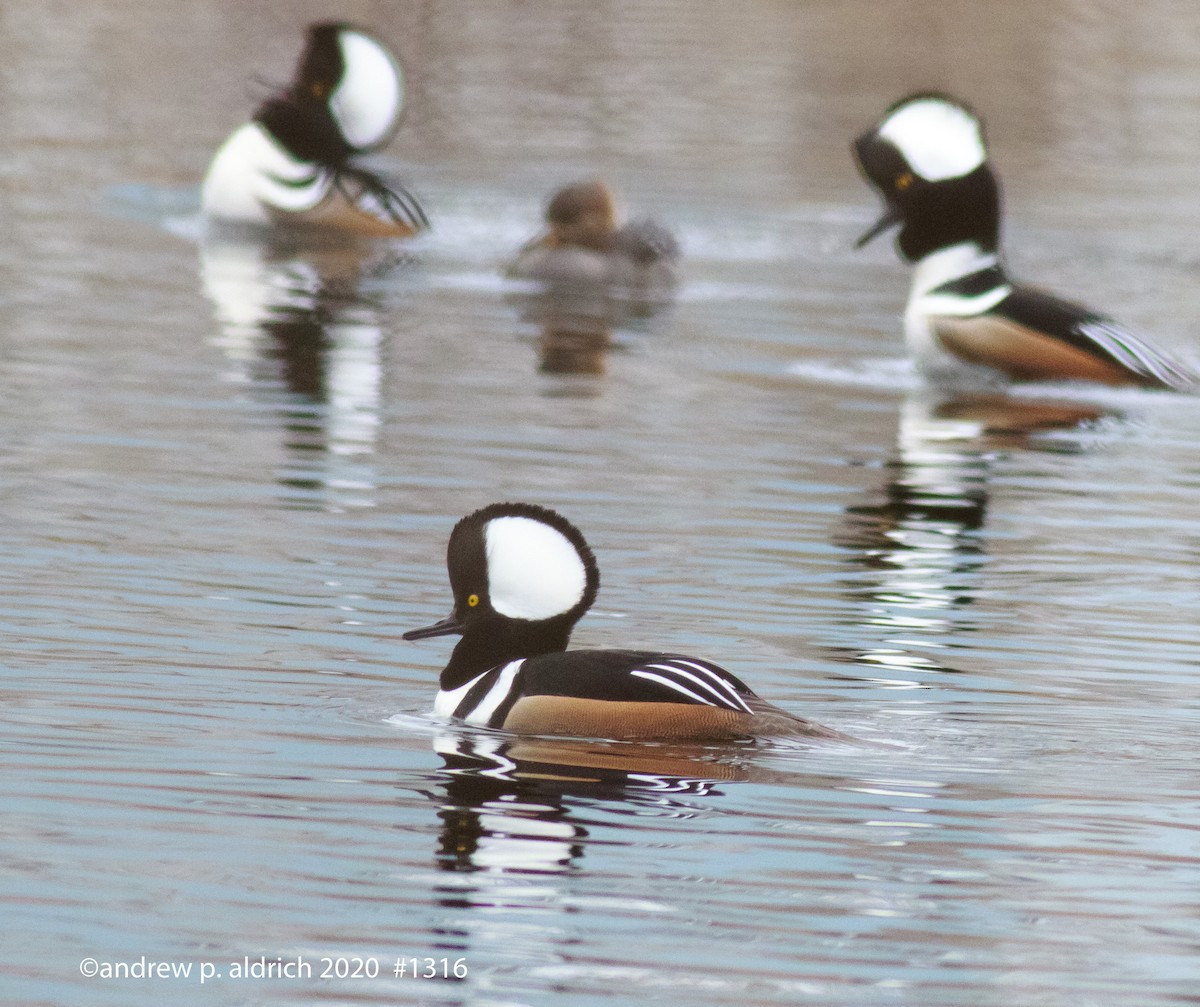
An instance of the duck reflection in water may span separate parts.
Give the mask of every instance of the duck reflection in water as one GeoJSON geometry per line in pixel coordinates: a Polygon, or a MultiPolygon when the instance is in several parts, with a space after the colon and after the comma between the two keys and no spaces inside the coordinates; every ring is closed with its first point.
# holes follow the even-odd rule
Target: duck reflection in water
{"type": "Polygon", "coordinates": [[[983,535],[989,503],[989,482],[997,456],[1007,450],[1036,447],[1063,450],[1070,440],[1038,441],[1038,435],[1098,420],[1108,412],[1091,403],[1024,400],[1000,395],[981,394],[946,397],[925,391],[911,395],[901,407],[896,454],[885,464],[886,480],[869,501],[848,506],[834,544],[848,551],[851,564],[866,572],[851,579],[853,597],[867,599],[870,613],[859,624],[887,633],[880,645],[856,655],[856,659],[894,669],[947,671],[955,670],[911,651],[915,638],[933,649],[945,645],[938,640],[963,627],[959,613],[976,600],[978,575],[987,558],[983,535]]]}
{"type": "Polygon", "coordinates": [[[512,299],[527,320],[539,328],[540,369],[547,373],[604,374],[614,330],[634,319],[650,317],[671,303],[678,284],[679,244],[663,225],[647,218],[620,225],[615,196],[607,185],[596,180],[567,185],[552,197],[545,212],[545,231],[524,245],[504,270],[506,277],[526,284],[512,299]]]}
{"type": "Polygon", "coordinates": [[[368,281],[393,277],[408,261],[396,247],[340,242],[295,244],[278,237],[260,242],[210,238],[202,244],[200,271],[205,292],[213,303],[220,328],[218,343],[231,365],[230,380],[248,385],[279,411],[290,460],[279,481],[293,492],[298,503],[331,502],[348,505],[368,503],[375,481],[370,465],[380,426],[383,339],[378,298],[362,290],[368,281]]]}
{"type": "MultiPolygon", "coordinates": [[[[578,865],[589,832],[577,819],[571,806],[580,802],[613,801],[626,805],[630,814],[653,814],[683,818],[707,814],[707,807],[691,799],[721,795],[717,784],[748,779],[746,768],[714,759],[718,749],[696,745],[657,745],[517,736],[467,731],[440,736],[434,744],[443,759],[444,800],[438,814],[442,824],[437,861],[442,871],[467,872],[561,874],[578,865]]],[[[477,877],[469,888],[455,888],[456,897],[470,904],[495,904],[520,898],[520,888],[492,887],[477,877]]]]}
{"type": "MultiPolygon", "coordinates": [[[[438,955],[462,955],[500,944],[505,955],[521,954],[540,959],[576,942],[561,916],[576,909],[575,899],[588,896],[573,879],[585,874],[581,863],[592,838],[586,821],[614,815],[636,816],[641,826],[647,817],[701,818],[712,814],[707,799],[723,796],[718,784],[746,780],[750,770],[729,760],[736,757],[737,746],[672,745],[531,737],[465,729],[437,735],[433,745],[444,761],[431,797],[438,807],[439,837],[434,859],[443,879],[434,885],[438,903],[452,914],[435,932],[432,941],[438,955]],[[511,917],[493,917],[488,910],[521,911],[520,926],[513,928],[511,917]],[[463,915],[461,909],[485,911],[463,915]]],[[[629,897],[631,912],[661,907],[641,904],[649,895],[641,892],[629,897]]],[[[613,844],[611,823],[604,844],[613,844]]]]}

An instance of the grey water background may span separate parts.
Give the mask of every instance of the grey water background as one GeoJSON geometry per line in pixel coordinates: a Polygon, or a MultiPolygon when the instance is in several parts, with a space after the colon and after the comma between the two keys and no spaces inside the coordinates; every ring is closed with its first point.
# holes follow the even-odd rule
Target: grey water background
{"type": "Polygon", "coordinates": [[[1200,399],[1151,393],[1025,388],[1000,401],[941,400],[922,392],[905,365],[899,324],[909,276],[886,242],[851,252],[878,207],[850,164],[847,143],[893,100],[918,87],[949,89],[983,111],[1006,194],[1011,268],[1106,309],[1189,359],[1200,357],[1200,9],[1180,2],[671,2],[238,4],[7,0],[0,12],[0,573],[0,900],[0,996],[17,1005],[308,1004],[1164,1005],[1200,1002],[1200,810],[1197,803],[1200,399]],[[604,587],[575,644],[674,648],[722,662],[776,703],[864,740],[856,745],[677,747],[505,740],[436,724],[428,714],[449,641],[404,645],[398,634],[446,613],[444,541],[458,516],[504,497],[560,507],[584,529],[600,557],[604,587]],[[371,26],[403,56],[410,107],[399,137],[376,161],[421,195],[436,226],[427,238],[360,257],[197,241],[195,188],[216,145],[292,67],[305,22],[334,14],[371,26]],[[536,229],[542,201],[557,184],[599,173],[681,236],[685,279],[674,309],[621,327],[598,375],[540,372],[536,330],[511,302],[497,266],[536,229]],[[81,976],[80,960],[139,961],[188,963],[376,958],[379,976],[338,979],[108,979],[81,976]],[[417,980],[392,974],[397,957],[465,959],[467,978],[417,980]]]}

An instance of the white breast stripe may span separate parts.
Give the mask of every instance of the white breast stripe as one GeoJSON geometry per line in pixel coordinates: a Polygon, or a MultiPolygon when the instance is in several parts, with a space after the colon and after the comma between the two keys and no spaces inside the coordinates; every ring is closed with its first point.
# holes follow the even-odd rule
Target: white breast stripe
{"type": "Polygon", "coordinates": [[[942,315],[960,317],[971,317],[983,314],[990,310],[1012,293],[1012,286],[1006,284],[973,296],[950,293],[928,293],[920,296],[920,309],[930,315],[942,315]]]}
{"type": "Polygon", "coordinates": [[[748,713],[752,712],[738,694],[736,690],[730,682],[721,676],[718,671],[693,661],[680,658],[674,658],[671,663],[684,668],[691,668],[712,680],[719,688],[725,692],[732,701],[748,713]]]}
{"type": "Polygon", "coordinates": [[[523,658],[508,663],[501,671],[496,682],[480,702],[473,709],[466,712],[462,719],[469,723],[487,727],[489,719],[503,701],[507,698],[516,675],[524,662],[523,658]]]}
{"type": "Polygon", "coordinates": [[[308,175],[293,179],[285,178],[275,173],[264,173],[258,178],[256,187],[258,196],[268,206],[287,212],[301,212],[314,208],[328,195],[333,175],[314,167],[308,175]]]}
{"type": "Polygon", "coordinates": [[[449,691],[439,690],[435,700],[434,711],[435,715],[448,719],[452,717],[455,710],[467,692],[494,669],[489,669],[461,686],[449,691]]]}
{"type": "MultiPolygon", "coordinates": [[[[670,680],[662,676],[650,672],[639,670],[635,670],[629,673],[633,676],[657,682],[675,691],[687,696],[704,705],[715,706],[718,705],[691,691],[679,683],[670,680]]],[[[678,673],[678,669],[668,669],[678,673]]]]}

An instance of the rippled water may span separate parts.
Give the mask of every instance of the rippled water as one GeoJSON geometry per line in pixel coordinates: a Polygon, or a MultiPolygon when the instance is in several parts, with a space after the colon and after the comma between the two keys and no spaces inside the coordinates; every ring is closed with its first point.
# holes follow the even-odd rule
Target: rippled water
{"type": "Polygon", "coordinates": [[[402,53],[411,78],[409,120],[381,162],[422,195],[437,229],[417,243],[364,256],[198,243],[190,216],[208,155],[271,81],[288,76],[302,24],[326,8],[100,2],[61,10],[17,0],[3,10],[5,160],[0,169],[0,463],[3,649],[0,802],[3,1001],[23,1005],[363,1003],[464,1004],[1172,1004],[1200,1002],[1200,814],[1197,810],[1200,400],[1152,393],[1022,389],[999,401],[939,401],[921,392],[903,361],[899,317],[909,276],[884,242],[855,256],[850,246],[877,209],[849,162],[847,142],[892,100],[917,87],[945,87],[984,110],[1007,195],[1013,269],[1109,309],[1185,356],[1200,357],[1195,151],[1200,147],[1200,14],[1173,3],[866,4],[490,4],[350,5],[402,53]],[[863,740],[855,745],[682,747],[510,739],[436,724],[428,714],[447,643],[401,644],[398,633],[445,614],[444,538],[459,515],[501,497],[558,506],[582,526],[599,555],[605,586],[577,644],[677,648],[725,663],[775,702],[863,740]],[[632,211],[669,221],[685,245],[685,282],[673,310],[623,326],[590,375],[541,372],[537,336],[497,275],[498,263],[533,232],[543,198],[561,181],[600,172],[620,186],[632,211]],[[85,978],[85,960],[191,963],[189,979],[85,978]],[[304,958],[313,978],[233,978],[231,964],[304,958]],[[322,958],[376,961],[377,976],[318,979],[322,958]],[[396,959],[434,957],[450,979],[395,977],[396,959]]]}

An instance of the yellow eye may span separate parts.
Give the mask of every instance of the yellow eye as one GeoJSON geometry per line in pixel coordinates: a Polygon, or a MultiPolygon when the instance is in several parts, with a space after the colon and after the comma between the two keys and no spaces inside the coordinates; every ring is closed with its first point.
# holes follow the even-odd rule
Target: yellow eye
{"type": "Polygon", "coordinates": [[[480,600],[478,594],[470,594],[467,599],[467,605],[473,608],[478,606],[480,600]]]}
{"type": "Polygon", "coordinates": [[[895,184],[896,190],[904,191],[911,185],[914,180],[912,173],[906,172],[896,179],[895,184]]]}

